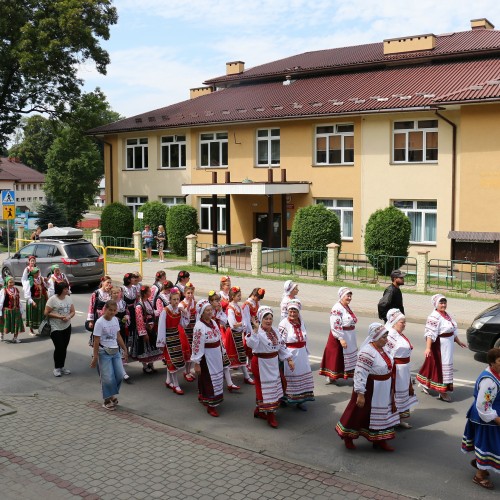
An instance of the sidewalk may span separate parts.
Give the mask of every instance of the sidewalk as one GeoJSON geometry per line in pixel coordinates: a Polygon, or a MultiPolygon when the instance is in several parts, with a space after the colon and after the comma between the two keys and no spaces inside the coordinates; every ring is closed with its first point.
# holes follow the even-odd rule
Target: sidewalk
{"type": "MultiPolygon", "coordinates": [[[[338,287],[318,284],[300,283],[298,297],[301,301],[304,308],[309,310],[330,311],[332,306],[338,299],[337,293],[338,287]]],[[[286,280],[267,279],[263,277],[234,277],[232,283],[241,287],[243,300],[247,297],[253,288],[261,287],[266,290],[264,302],[275,307],[279,307],[283,292],[283,284],[286,280]]],[[[460,328],[468,328],[475,317],[482,311],[497,302],[465,299],[450,297],[448,301],[448,310],[457,322],[460,328]]],[[[378,320],[377,305],[382,294],[381,290],[354,288],[351,306],[354,312],[359,315],[373,316],[374,321],[378,320]]],[[[425,323],[428,315],[432,312],[431,295],[425,295],[406,293],[402,287],[406,316],[409,321],[420,323],[425,323]]],[[[152,262],[143,262],[144,283],[153,284],[156,271],[162,269],[166,271],[168,279],[175,283],[178,271],[169,268],[185,265],[185,261],[168,260],[164,263],[152,262]]],[[[220,276],[213,273],[201,273],[193,272],[190,277],[196,288],[195,296],[199,298],[207,295],[210,290],[218,290],[220,276]]],[[[108,272],[117,283],[121,283],[124,273],[138,269],[138,264],[117,264],[109,263],[108,272]]],[[[436,290],[435,293],[442,293],[446,296],[446,292],[436,290]]]]}
{"type": "Polygon", "coordinates": [[[185,500],[191,498],[240,500],[245,499],[392,499],[410,498],[349,480],[341,474],[332,474],[264,455],[183,431],[138,416],[119,407],[115,412],[109,412],[94,402],[87,403],[58,396],[53,398],[45,396],[3,396],[0,405],[15,410],[12,414],[0,411],[2,438],[0,445],[0,482],[2,486],[2,498],[6,500],[77,499],[98,500],[162,498],[185,500]]]}

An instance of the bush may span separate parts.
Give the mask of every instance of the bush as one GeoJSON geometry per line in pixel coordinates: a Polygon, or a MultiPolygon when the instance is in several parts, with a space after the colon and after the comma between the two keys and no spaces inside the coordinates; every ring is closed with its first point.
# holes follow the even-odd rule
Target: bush
{"type": "Polygon", "coordinates": [[[405,214],[395,207],[392,206],[387,208],[378,210],[371,215],[367,223],[365,231],[365,252],[372,266],[376,269],[379,274],[389,275],[392,270],[400,268],[405,262],[408,255],[408,250],[411,232],[411,223],[409,219],[405,214]]]}
{"type": "Polygon", "coordinates": [[[199,229],[197,211],[194,207],[187,205],[177,205],[170,207],[167,213],[167,224],[166,231],[168,236],[169,246],[176,254],[183,256],[187,255],[187,245],[186,236],[197,233],[199,229]]]}
{"type": "MultiPolygon", "coordinates": [[[[166,205],[158,201],[154,201],[150,202],[143,204],[137,212],[142,212],[144,218],[140,219],[136,216],[134,222],[134,231],[142,231],[145,225],[149,224],[154,234],[157,233],[159,225],[166,227],[166,220],[168,209],[166,205]]],[[[165,242],[165,248],[167,245],[165,242]]]]}
{"type": "Polygon", "coordinates": [[[297,264],[308,269],[319,268],[326,255],[326,246],[330,243],[336,243],[341,245],[341,238],[340,223],[336,214],[326,208],[321,204],[300,208],[295,215],[291,233],[291,250],[293,261],[297,264]]]}
{"type": "Polygon", "coordinates": [[[101,216],[101,226],[102,236],[107,236],[132,238],[134,220],[132,212],[129,207],[119,202],[115,202],[105,206],[101,216]]]}

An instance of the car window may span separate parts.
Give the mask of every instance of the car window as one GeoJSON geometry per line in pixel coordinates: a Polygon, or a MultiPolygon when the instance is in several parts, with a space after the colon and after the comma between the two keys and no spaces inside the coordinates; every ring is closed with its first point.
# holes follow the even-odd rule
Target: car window
{"type": "Polygon", "coordinates": [[[27,258],[31,255],[34,255],[36,245],[32,244],[30,244],[20,250],[19,255],[20,253],[20,258],[27,258]]]}
{"type": "Polygon", "coordinates": [[[88,258],[98,258],[99,254],[92,244],[88,242],[83,243],[68,245],[64,248],[69,258],[75,259],[88,258]]]}
{"type": "Polygon", "coordinates": [[[46,258],[51,256],[52,254],[52,250],[54,247],[54,245],[50,245],[44,244],[43,245],[39,244],[38,246],[37,244],[35,256],[38,258],[46,258]]]}

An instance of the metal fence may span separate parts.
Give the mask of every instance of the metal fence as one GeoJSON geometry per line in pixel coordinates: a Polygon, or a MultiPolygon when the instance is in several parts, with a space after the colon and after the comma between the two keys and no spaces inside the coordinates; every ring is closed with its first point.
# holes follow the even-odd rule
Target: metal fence
{"type": "Polygon", "coordinates": [[[262,272],[273,274],[306,276],[326,279],[326,264],[327,252],[314,250],[293,250],[289,248],[262,248],[262,272]]]}
{"type": "Polygon", "coordinates": [[[222,244],[215,245],[208,243],[202,243],[198,242],[196,245],[196,264],[203,265],[225,269],[251,271],[251,248],[242,244],[232,244],[228,245],[222,244]]]}

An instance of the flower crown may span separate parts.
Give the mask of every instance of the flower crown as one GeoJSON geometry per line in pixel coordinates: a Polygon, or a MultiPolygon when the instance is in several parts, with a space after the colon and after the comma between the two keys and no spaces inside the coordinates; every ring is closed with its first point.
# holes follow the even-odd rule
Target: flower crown
{"type": "Polygon", "coordinates": [[[232,288],[231,286],[231,291],[234,293],[240,292],[240,290],[241,290],[239,286],[233,286],[232,288]]]}

